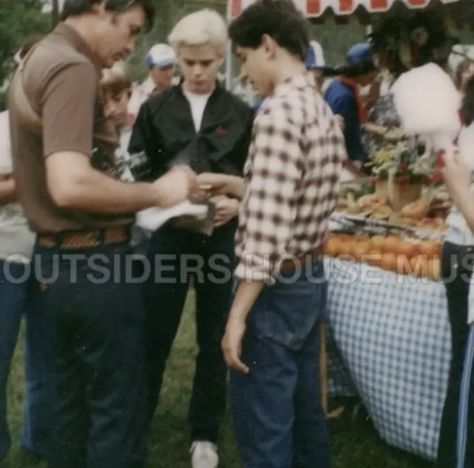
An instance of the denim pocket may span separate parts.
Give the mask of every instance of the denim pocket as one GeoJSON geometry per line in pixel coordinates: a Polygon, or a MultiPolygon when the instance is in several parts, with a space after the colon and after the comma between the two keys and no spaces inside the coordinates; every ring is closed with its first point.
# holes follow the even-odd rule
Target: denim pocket
{"type": "Polygon", "coordinates": [[[254,334],[258,338],[268,338],[294,350],[299,350],[317,321],[323,319],[325,313],[326,293],[326,283],[322,281],[314,282],[306,280],[299,280],[291,284],[287,284],[278,282],[273,286],[265,288],[252,309],[248,322],[249,332],[254,334]]]}

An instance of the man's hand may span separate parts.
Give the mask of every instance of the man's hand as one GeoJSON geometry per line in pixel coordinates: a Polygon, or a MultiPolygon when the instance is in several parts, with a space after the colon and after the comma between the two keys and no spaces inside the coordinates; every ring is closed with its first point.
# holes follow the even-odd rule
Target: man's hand
{"type": "Polygon", "coordinates": [[[245,320],[237,317],[233,317],[231,311],[222,342],[222,349],[225,361],[228,367],[236,371],[244,373],[248,373],[249,369],[240,359],[242,351],[242,342],[246,327],[245,320]]]}
{"type": "Polygon", "coordinates": [[[173,167],[161,177],[153,183],[156,193],[157,206],[166,207],[175,205],[189,198],[189,197],[196,187],[196,175],[188,166],[182,165],[178,165],[173,167]]]}
{"type": "Polygon", "coordinates": [[[220,227],[228,222],[238,214],[239,206],[239,202],[234,198],[230,198],[222,195],[217,197],[212,198],[211,200],[215,205],[214,227],[220,227]]]}

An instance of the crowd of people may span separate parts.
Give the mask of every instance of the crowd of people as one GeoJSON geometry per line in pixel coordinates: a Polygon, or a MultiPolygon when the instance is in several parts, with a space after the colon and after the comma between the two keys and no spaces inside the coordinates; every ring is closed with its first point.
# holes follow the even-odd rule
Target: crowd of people
{"type": "MultiPolygon", "coordinates": [[[[166,43],[153,45],[145,57],[149,76],[133,87],[123,62],[142,30],[153,25],[155,12],[149,0],[65,0],[61,21],[50,34],[21,48],[9,93],[8,110],[0,114],[0,446],[0,461],[6,456],[10,446],[6,402],[7,379],[23,315],[26,324],[25,407],[20,446],[44,458],[55,468],[137,468],[145,465],[148,434],[159,400],[166,365],[180,322],[188,290],[193,285],[198,352],[189,409],[191,467],[214,468],[219,465],[218,434],[229,392],[236,441],[244,466],[249,468],[330,467],[329,436],[319,396],[319,326],[325,315],[327,287],[322,256],[330,216],[335,206],[343,167],[352,175],[362,173],[367,155],[362,131],[379,98],[378,66],[372,45],[363,41],[348,49],[346,65],[335,70],[327,68],[320,44],[309,40],[306,20],[290,0],[257,0],[228,26],[217,12],[207,9],[185,15],[173,28],[166,43]],[[166,209],[189,199],[209,205],[214,230],[208,236],[175,218],[154,232],[135,224],[135,213],[154,206],[166,209]],[[259,98],[249,105],[221,85],[218,78],[229,39],[241,64],[241,78],[251,84],[259,98]],[[328,86],[322,82],[327,74],[336,76],[328,86]],[[368,84],[372,90],[364,97],[359,90],[368,84]]],[[[468,436],[473,429],[471,404],[458,396],[469,327],[458,317],[468,311],[469,282],[460,272],[459,284],[447,286],[454,347],[451,381],[443,422],[439,467],[472,467],[474,445],[467,441],[461,466],[457,438],[459,400],[467,404],[468,436]]],[[[470,179],[461,157],[446,158],[445,179],[457,207],[456,222],[469,235],[446,246],[446,259],[452,248],[461,260],[473,250],[470,179]]],[[[474,82],[466,76],[467,66],[459,78],[465,93],[465,133],[472,130],[474,82]]]]}

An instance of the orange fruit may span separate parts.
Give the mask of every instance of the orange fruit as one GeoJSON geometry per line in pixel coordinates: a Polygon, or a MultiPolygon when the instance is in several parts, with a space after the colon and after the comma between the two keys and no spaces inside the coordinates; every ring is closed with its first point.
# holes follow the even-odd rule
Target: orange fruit
{"type": "Polygon", "coordinates": [[[351,240],[346,240],[342,242],[340,242],[339,251],[339,256],[344,259],[351,260],[355,260],[354,247],[355,249],[356,244],[357,243],[351,240]]]}
{"type": "Polygon", "coordinates": [[[401,241],[400,239],[395,236],[387,236],[384,241],[384,243],[382,246],[382,251],[385,252],[389,252],[396,253],[398,252],[398,248],[401,241]]]}
{"type": "Polygon", "coordinates": [[[429,258],[425,255],[418,255],[413,257],[410,263],[412,270],[412,274],[419,277],[425,277],[429,276],[430,263],[429,258]]]}
{"type": "Polygon", "coordinates": [[[382,254],[380,265],[383,268],[387,270],[394,271],[398,270],[397,269],[397,255],[394,253],[390,252],[386,252],[382,254]]]}
{"type": "Polygon", "coordinates": [[[382,251],[374,248],[366,255],[366,262],[374,266],[380,266],[382,258],[382,251]]]}
{"type": "Polygon", "coordinates": [[[410,258],[414,256],[418,253],[419,250],[417,245],[413,243],[406,241],[400,240],[397,246],[397,253],[400,255],[406,256],[406,257],[410,258]]]}
{"type": "Polygon", "coordinates": [[[385,242],[385,237],[380,235],[376,235],[372,237],[371,236],[370,241],[371,245],[374,250],[382,250],[382,248],[385,242]]]}
{"type": "Polygon", "coordinates": [[[428,256],[440,256],[441,246],[439,242],[434,240],[426,240],[421,242],[420,241],[419,248],[420,254],[422,254],[428,256]]]}
{"type": "Polygon", "coordinates": [[[336,237],[330,236],[328,240],[326,242],[324,250],[324,253],[329,256],[336,256],[338,253],[340,245],[340,240],[336,237]]]}
{"type": "Polygon", "coordinates": [[[354,250],[353,253],[355,258],[360,261],[364,261],[365,258],[369,252],[371,248],[371,243],[367,240],[361,240],[354,246],[354,250]]]}
{"type": "Polygon", "coordinates": [[[398,255],[397,258],[397,272],[401,273],[402,274],[412,274],[411,258],[405,255],[398,255]]]}
{"type": "Polygon", "coordinates": [[[434,257],[429,260],[429,277],[436,281],[440,280],[441,278],[441,262],[439,257],[434,257]]]}

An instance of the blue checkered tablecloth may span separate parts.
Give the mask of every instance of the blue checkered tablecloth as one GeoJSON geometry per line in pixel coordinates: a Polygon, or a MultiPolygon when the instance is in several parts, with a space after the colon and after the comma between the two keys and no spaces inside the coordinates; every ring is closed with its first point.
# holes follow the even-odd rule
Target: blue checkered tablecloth
{"type": "Polygon", "coordinates": [[[330,375],[329,388],[330,394],[347,395],[357,393],[366,407],[380,436],[390,444],[430,459],[435,458],[441,415],[447,383],[450,354],[450,335],[444,286],[437,282],[400,275],[362,264],[335,259],[326,259],[326,268],[329,281],[329,294],[328,305],[329,327],[328,363],[330,375]]]}

